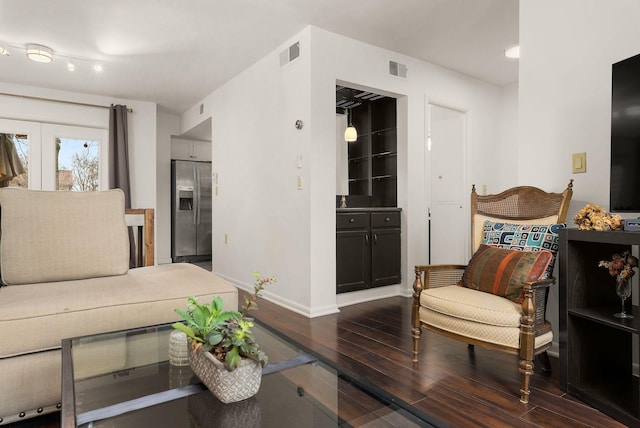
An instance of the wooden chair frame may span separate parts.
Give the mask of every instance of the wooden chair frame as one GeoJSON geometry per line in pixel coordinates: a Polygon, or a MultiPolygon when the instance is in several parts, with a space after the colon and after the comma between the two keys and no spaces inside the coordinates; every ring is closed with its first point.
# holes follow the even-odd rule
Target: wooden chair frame
{"type": "Polygon", "coordinates": [[[140,267],[145,266],[152,266],[155,264],[154,249],[154,209],[150,208],[144,209],[125,209],[125,220],[127,225],[135,230],[133,235],[135,243],[136,266],[140,267]]]}
{"type": "MultiPolygon", "coordinates": [[[[519,371],[521,375],[520,401],[526,404],[529,400],[530,381],[534,366],[534,356],[546,352],[551,343],[535,348],[535,336],[550,332],[551,324],[545,320],[546,301],[549,287],[556,282],[553,278],[523,284],[524,298],[521,306],[522,314],[520,321],[520,336],[518,348],[503,346],[471,338],[440,329],[421,320],[419,314],[421,292],[432,286],[444,286],[455,285],[461,280],[466,265],[416,265],[412,309],[413,362],[418,363],[419,342],[423,328],[466,343],[472,346],[477,345],[489,349],[519,355],[519,371]]],[[[533,220],[557,215],[557,223],[565,222],[572,194],[573,180],[571,180],[563,193],[549,193],[535,187],[525,186],[516,187],[494,195],[478,195],[473,185],[471,195],[471,221],[472,247],[477,247],[478,243],[473,243],[474,229],[474,216],[478,214],[510,221],[533,220]]]]}

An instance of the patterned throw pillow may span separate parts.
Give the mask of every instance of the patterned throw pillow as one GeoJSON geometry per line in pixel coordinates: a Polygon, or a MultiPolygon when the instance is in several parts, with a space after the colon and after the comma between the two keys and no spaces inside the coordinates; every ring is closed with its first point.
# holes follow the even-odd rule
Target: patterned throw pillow
{"type": "Polygon", "coordinates": [[[472,257],[463,274],[460,285],[469,288],[486,292],[505,297],[517,303],[521,303],[523,299],[523,283],[527,281],[534,281],[541,278],[553,257],[550,251],[544,250],[532,252],[499,248],[482,244],[472,257]]]}
{"type": "Polygon", "coordinates": [[[552,276],[556,257],[559,246],[559,231],[565,227],[565,224],[543,224],[535,225],[504,223],[485,221],[483,235],[482,244],[485,244],[497,247],[525,251],[536,251],[547,250],[551,252],[553,257],[543,278],[548,278],[552,276]]]}

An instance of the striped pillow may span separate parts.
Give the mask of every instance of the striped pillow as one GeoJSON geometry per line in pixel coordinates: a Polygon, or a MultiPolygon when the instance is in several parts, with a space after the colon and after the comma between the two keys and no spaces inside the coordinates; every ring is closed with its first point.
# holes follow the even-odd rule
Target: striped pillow
{"type": "Polygon", "coordinates": [[[547,250],[551,252],[553,257],[547,269],[543,278],[551,278],[553,275],[554,264],[559,248],[559,231],[565,227],[565,224],[528,224],[497,222],[487,221],[483,225],[483,238],[481,243],[491,245],[496,247],[528,251],[534,251],[547,250]]]}
{"type": "Polygon", "coordinates": [[[538,280],[545,272],[553,257],[550,251],[545,250],[532,252],[498,248],[482,244],[472,257],[463,274],[460,285],[469,288],[505,297],[517,303],[521,303],[523,299],[523,294],[522,290],[524,282],[538,280]]]}

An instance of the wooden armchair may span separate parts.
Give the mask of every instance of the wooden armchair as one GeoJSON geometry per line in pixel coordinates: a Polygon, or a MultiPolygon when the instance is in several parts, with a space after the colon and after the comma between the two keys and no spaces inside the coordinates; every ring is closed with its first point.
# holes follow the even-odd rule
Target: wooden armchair
{"type": "MultiPolygon", "coordinates": [[[[475,345],[498,351],[519,355],[519,371],[521,375],[520,402],[528,403],[530,391],[530,378],[533,373],[534,356],[545,352],[551,345],[553,337],[550,323],[544,319],[548,289],[555,281],[551,276],[533,281],[521,281],[519,304],[502,296],[458,285],[472,265],[417,265],[415,273],[412,314],[413,361],[417,363],[422,328],[467,343],[471,348],[475,345]]],[[[494,226],[500,230],[505,222],[510,230],[527,230],[528,225],[554,225],[565,221],[572,193],[572,179],[563,193],[548,193],[538,188],[527,186],[516,187],[495,195],[477,195],[474,185],[471,194],[471,217],[472,249],[475,255],[482,242],[486,226],[488,232],[494,226]]],[[[526,241],[547,240],[543,247],[557,247],[557,242],[549,244],[549,236],[558,236],[552,234],[542,237],[530,232],[527,236],[519,232],[517,245],[522,245],[526,241]]],[[[515,245],[514,234],[505,234],[505,241],[492,244],[509,243],[514,244],[507,252],[524,256],[511,250],[540,250],[515,245]]],[[[556,228],[558,226],[547,226],[540,230],[556,228]]],[[[495,252],[501,251],[491,248],[495,252]]]]}

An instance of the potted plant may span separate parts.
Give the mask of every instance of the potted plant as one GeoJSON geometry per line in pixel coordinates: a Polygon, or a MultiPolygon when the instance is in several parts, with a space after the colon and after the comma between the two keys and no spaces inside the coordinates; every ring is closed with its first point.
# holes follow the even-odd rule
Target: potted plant
{"type": "Polygon", "coordinates": [[[189,305],[187,310],[176,309],[176,313],[184,319],[184,323],[178,322],[173,324],[174,328],[183,332],[187,335],[189,346],[189,363],[193,371],[216,397],[225,403],[240,401],[255,395],[260,387],[262,368],[269,362],[266,354],[261,350],[252,333],[253,319],[246,317],[249,311],[257,308],[257,300],[265,285],[276,281],[275,278],[262,278],[258,272],[253,272],[256,279],[253,295],[245,297],[245,301],[240,311],[225,311],[221,297],[216,297],[211,303],[199,304],[193,296],[188,298],[189,305]]]}

